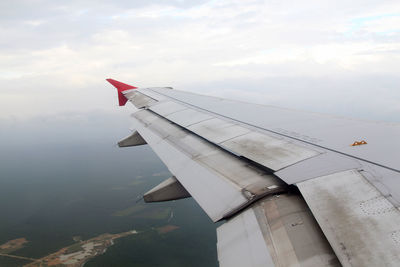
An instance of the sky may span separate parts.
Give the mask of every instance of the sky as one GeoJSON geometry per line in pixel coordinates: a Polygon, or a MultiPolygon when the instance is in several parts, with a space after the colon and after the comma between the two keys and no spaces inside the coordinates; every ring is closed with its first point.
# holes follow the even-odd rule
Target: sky
{"type": "Polygon", "coordinates": [[[203,1],[120,0],[104,1],[2,0],[0,6],[0,121],[22,121],[34,118],[61,118],[113,113],[122,115],[129,112],[131,107],[118,108],[116,91],[104,80],[109,77],[140,87],[171,86],[177,89],[245,101],[373,120],[400,121],[400,1],[371,0],[299,1],[273,0],[269,1],[237,0],[203,1]]]}

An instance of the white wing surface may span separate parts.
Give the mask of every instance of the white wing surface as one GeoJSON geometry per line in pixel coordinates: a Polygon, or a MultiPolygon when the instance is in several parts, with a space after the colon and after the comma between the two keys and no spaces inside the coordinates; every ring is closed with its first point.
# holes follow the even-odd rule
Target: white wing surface
{"type": "Polygon", "coordinates": [[[137,108],[132,115],[135,131],[131,136],[121,141],[119,146],[132,146],[148,143],[163,161],[174,176],[144,195],[146,200],[157,201],[176,199],[192,196],[213,221],[225,221],[217,230],[218,245],[218,258],[221,266],[400,266],[400,143],[397,139],[400,134],[400,125],[362,121],[227,100],[164,88],[138,88],[109,79],[118,90],[120,106],[129,101],[137,108]]]}

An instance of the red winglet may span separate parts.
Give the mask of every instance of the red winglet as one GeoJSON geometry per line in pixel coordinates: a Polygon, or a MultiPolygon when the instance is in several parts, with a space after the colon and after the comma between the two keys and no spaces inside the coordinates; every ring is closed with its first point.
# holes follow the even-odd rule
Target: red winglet
{"type": "Polygon", "coordinates": [[[123,91],[131,89],[136,89],[137,87],[132,86],[112,79],[105,79],[116,88],[118,92],[119,106],[124,106],[126,103],[128,99],[122,94],[123,91]]]}

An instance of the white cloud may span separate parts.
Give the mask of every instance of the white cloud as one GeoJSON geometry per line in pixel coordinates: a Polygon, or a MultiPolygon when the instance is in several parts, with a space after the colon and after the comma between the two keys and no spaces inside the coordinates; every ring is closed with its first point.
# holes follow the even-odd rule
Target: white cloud
{"type": "Polygon", "coordinates": [[[23,22],[27,25],[34,26],[34,27],[44,24],[42,23],[46,23],[46,21],[42,20],[30,20],[23,22]]]}
{"type": "MultiPolygon", "coordinates": [[[[302,98],[304,87],[309,87],[307,93],[313,95],[327,94],[332,105],[341,100],[339,96],[330,92],[345,90],[349,76],[360,80],[357,86],[362,87],[371,83],[365,77],[376,77],[375,87],[388,86],[393,89],[398,80],[386,78],[396,76],[400,68],[400,36],[399,30],[400,5],[398,1],[320,1],[312,0],[299,2],[285,1],[243,1],[225,0],[200,2],[192,5],[176,2],[169,4],[159,1],[126,7],[124,2],[102,3],[90,5],[77,2],[48,5],[52,12],[45,10],[33,10],[28,17],[9,12],[0,23],[0,34],[5,37],[0,44],[0,101],[3,116],[14,115],[25,117],[40,114],[75,110],[114,109],[114,91],[102,80],[110,76],[141,86],[174,86],[180,89],[203,91],[198,85],[207,85],[208,93],[213,93],[211,88],[240,81],[242,88],[230,89],[228,96],[242,98],[245,87],[247,99],[271,101],[277,104],[293,103],[292,99],[302,99],[307,106],[307,98],[302,98]],[[279,79],[296,80],[296,84],[285,84],[293,89],[289,94],[276,91],[268,98],[268,79],[279,79]],[[326,78],[333,77],[339,81],[335,87],[312,84],[309,80],[326,78]],[[16,110],[12,105],[18,97],[21,103],[16,110]],[[246,83],[254,85],[249,88],[246,83]]],[[[378,101],[374,96],[375,92],[370,85],[362,93],[370,96],[370,103],[364,103],[363,111],[378,101]]],[[[393,104],[393,94],[382,95],[378,105],[393,104]]],[[[318,101],[309,101],[313,106],[318,101]]]]}
{"type": "Polygon", "coordinates": [[[385,34],[397,34],[400,30],[400,14],[399,14],[395,16],[387,16],[380,18],[368,21],[365,23],[363,29],[368,32],[370,33],[385,34]]]}

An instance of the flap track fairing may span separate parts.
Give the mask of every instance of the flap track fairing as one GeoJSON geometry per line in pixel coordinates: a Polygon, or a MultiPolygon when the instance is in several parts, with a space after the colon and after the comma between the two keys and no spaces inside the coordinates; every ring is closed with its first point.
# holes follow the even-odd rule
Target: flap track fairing
{"type": "Polygon", "coordinates": [[[147,144],[145,140],[142,137],[137,131],[134,131],[131,135],[118,142],[118,146],[120,147],[124,147],[137,146],[147,144]]]}
{"type": "Polygon", "coordinates": [[[189,193],[174,176],[164,181],[146,193],[145,193],[143,197],[145,202],[158,202],[174,200],[191,197],[189,193]]]}

